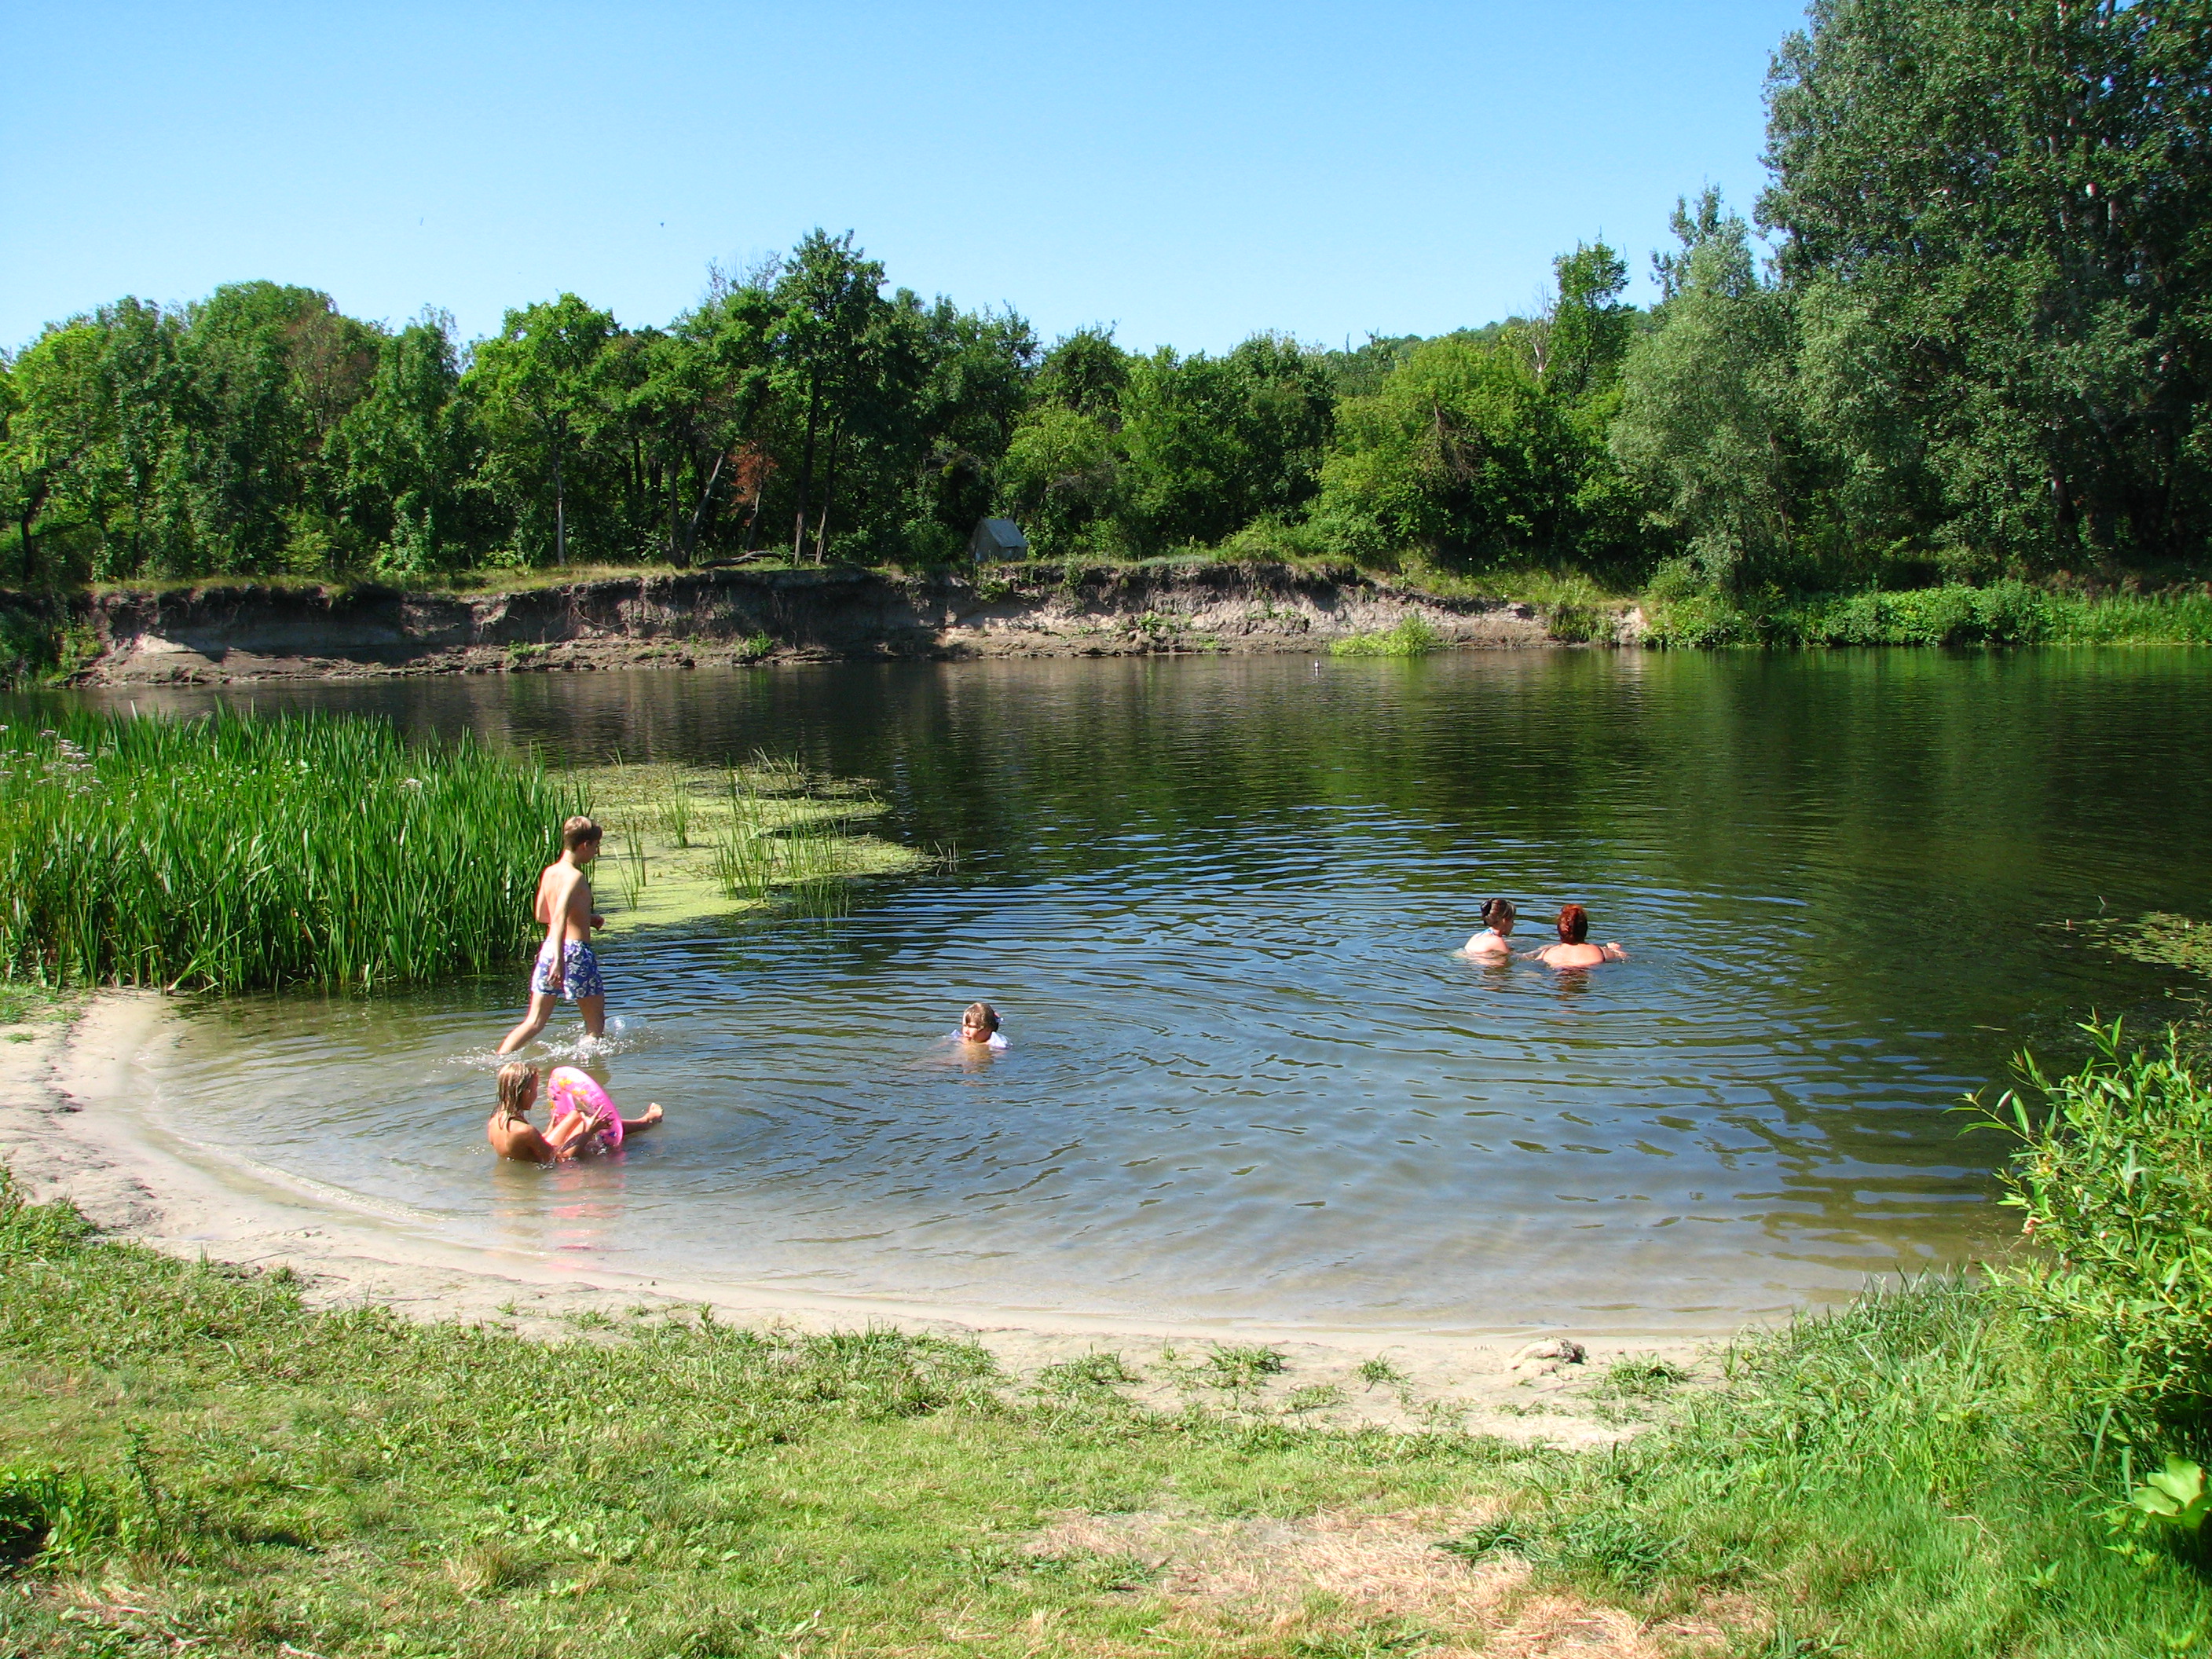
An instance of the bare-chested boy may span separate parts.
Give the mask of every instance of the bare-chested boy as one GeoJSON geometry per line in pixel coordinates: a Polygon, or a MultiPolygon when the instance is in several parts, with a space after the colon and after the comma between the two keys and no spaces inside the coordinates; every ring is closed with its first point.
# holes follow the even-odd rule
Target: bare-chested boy
{"type": "Polygon", "coordinates": [[[598,1038],[604,1031],[605,990],[590,938],[592,930],[604,927],[604,917],[592,912],[592,897],[585,869],[599,851],[602,830],[591,818],[580,816],[565,820],[562,832],[564,850],[559,860],[542,871],[535,901],[535,918],[548,929],[532,971],[527,1016],[500,1042],[498,1054],[514,1053],[534,1038],[548,1022],[557,1000],[564,996],[576,1004],[590,1037],[598,1038]]]}

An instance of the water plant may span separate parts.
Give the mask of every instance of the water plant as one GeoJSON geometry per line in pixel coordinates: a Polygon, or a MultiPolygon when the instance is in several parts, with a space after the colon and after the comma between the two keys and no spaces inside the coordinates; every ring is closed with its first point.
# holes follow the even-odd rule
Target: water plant
{"type": "Polygon", "coordinates": [[[574,778],[610,827],[605,860],[612,864],[613,925],[678,921],[772,904],[777,914],[828,918],[848,913],[857,878],[914,870],[929,860],[867,833],[864,822],[884,809],[851,781],[814,778],[789,757],[757,753],[743,765],[717,768],[614,763],[580,770],[574,778]]]}
{"type": "Polygon", "coordinates": [[[271,720],[222,713],[185,721],[76,711],[0,726],[0,975],[60,988],[116,983],[233,991],[304,981],[371,986],[510,965],[531,944],[530,899],[539,866],[557,853],[557,824],[580,804],[574,786],[471,741],[412,743],[386,721],[313,715],[271,720]]]}
{"type": "Polygon", "coordinates": [[[667,781],[659,808],[662,830],[678,848],[689,848],[692,811],[691,783],[680,768],[672,766],[667,769],[667,781]]]}
{"type": "Polygon", "coordinates": [[[1336,656],[1409,657],[1430,653],[1443,648],[1446,641],[1435,627],[1420,616],[1409,614],[1388,630],[1348,636],[1331,641],[1330,653],[1336,656]]]}

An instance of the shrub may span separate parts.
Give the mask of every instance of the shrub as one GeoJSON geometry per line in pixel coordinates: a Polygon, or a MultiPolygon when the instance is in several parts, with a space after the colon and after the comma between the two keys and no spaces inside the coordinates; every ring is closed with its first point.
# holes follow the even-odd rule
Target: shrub
{"type": "Polygon", "coordinates": [[[1435,628],[1419,615],[1408,615],[1389,630],[1344,637],[1330,642],[1332,655],[1406,657],[1426,654],[1441,649],[1445,642],[1435,628]]]}
{"type": "Polygon", "coordinates": [[[2118,1022],[2085,1026],[2095,1045],[2091,1058],[2073,1075],[2050,1079],[2029,1055],[2021,1060],[2023,1085],[1981,1111],[1987,1123],[2018,1139],[2004,1201],[2026,1212],[2027,1232],[2040,1249],[2025,1260],[1997,1269],[1999,1277],[2031,1315],[2097,1348],[2106,1360],[2108,1398],[2171,1415],[2212,1406],[2212,1094],[2194,1073],[2172,1030],[2157,1048],[2127,1048],[2118,1022]]]}

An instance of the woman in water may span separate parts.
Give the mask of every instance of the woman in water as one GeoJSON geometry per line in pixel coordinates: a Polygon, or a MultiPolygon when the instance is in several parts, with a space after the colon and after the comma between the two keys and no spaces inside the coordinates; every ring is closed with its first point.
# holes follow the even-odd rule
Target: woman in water
{"type": "Polygon", "coordinates": [[[1529,959],[1539,961],[1557,969],[1580,969],[1628,958],[1625,948],[1613,941],[1600,946],[1588,943],[1588,918],[1584,906],[1571,903],[1563,907],[1556,919],[1559,943],[1527,953],[1529,959]]]}
{"type": "Polygon", "coordinates": [[[1480,913],[1485,927],[1469,938],[1462,950],[1466,955],[1505,957],[1511,952],[1510,935],[1516,920],[1516,908],[1510,902],[1501,898],[1493,898],[1485,902],[1480,913]]]}
{"type": "Polygon", "coordinates": [[[625,1134],[650,1127],[665,1115],[658,1103],[649,1103],[644,1117],[623,1120],[605,1092],[588,1074],[570,1066],[555,1067],[548,1081],[552,1122],[542,1133],[527,1118],[539,1088],[537,1067],[515,1061],[502,1067],[497,1077],[497,1108],[487,1124],[487,1137],[500,1158],[550,1163],[620,1146],[625,1134]]]}

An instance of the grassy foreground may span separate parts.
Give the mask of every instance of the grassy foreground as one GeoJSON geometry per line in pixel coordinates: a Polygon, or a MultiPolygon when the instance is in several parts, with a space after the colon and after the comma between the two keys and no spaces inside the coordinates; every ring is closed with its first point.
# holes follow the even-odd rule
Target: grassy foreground
{"type": "MultiPolygon", "coordinates": [[[[807,1338],[730,1328],[698,1316],[601,1319],[556,1343],[495,1328],[409,1323],[380,1309],[311,1311],[292,1278],[181,1261],[97,1237],[68,1209],[0,1200],[0,1654],[152,1656],[1022,1655],[1361,1656],[1543,1651],[1547,1633],[1612,1632],[1614,1653],[2084,1659],[2203,1651],[2209,1601],[2187,1553],[2115,1532],[2105,1516],[2126,1488],[2120,1440],[2103,1437],[2064,1352],[1984,1290],[1934,1282],[1799,1326],[1732,1355],[1728,1383],[1674,1400],[1658,1429],[1609,1452],[1576,1455],[1437,1431],[1407,1436],[1307,1428],[1248,1393],[1157,1414],[1121,1398],[1127,1368],[1109,1356],[1012,1380],[980,1348],[879,1331],[807,1338]]],[[[1660,1370],[1615,1378],[1621,1395],[1666,1395],[1674,1379],[1660,1370]]]]}

